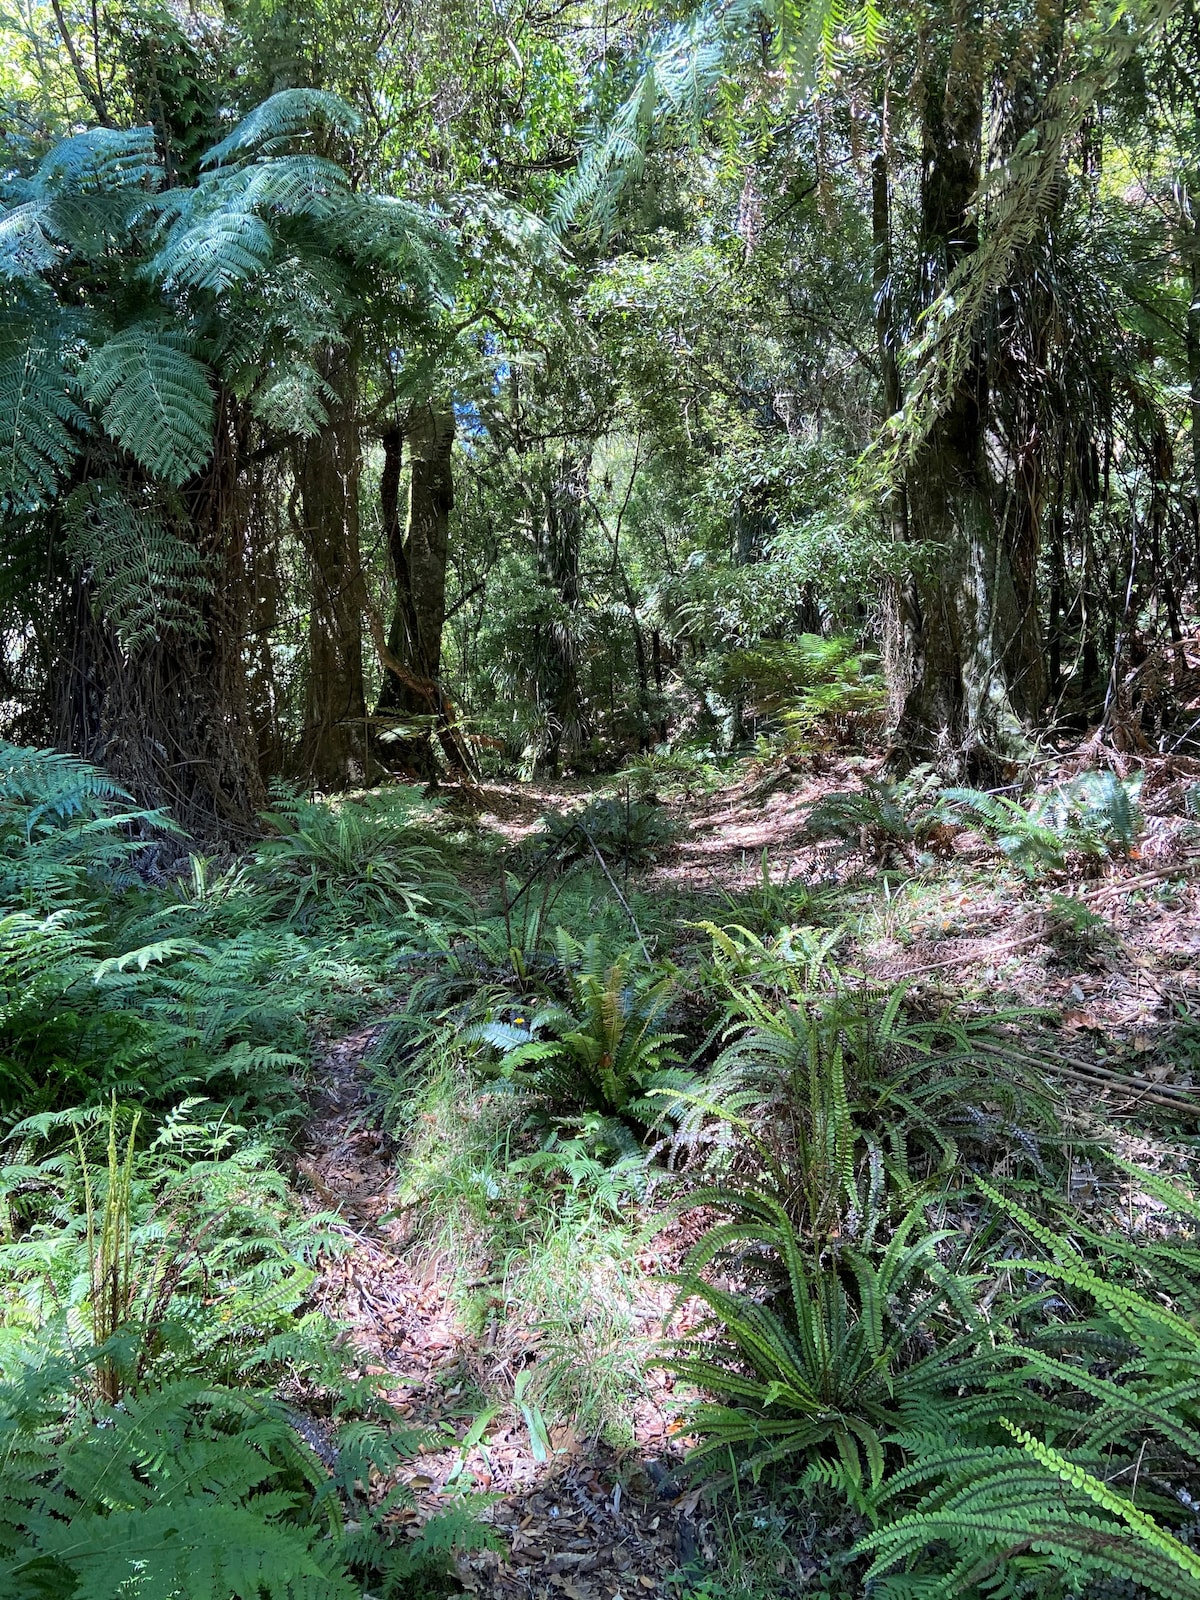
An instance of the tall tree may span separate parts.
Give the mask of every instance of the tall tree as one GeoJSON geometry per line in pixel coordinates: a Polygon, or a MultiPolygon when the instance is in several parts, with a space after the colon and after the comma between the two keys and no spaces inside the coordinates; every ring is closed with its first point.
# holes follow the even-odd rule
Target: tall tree
{"type": "Polygon", "coordinates": [[[463,766],[464,749],[454,730],[452,709],[441,682],[442,639],[445,620],[451,510],[454,505],[452,454],[456,423],[452,407],[428,404],[410,411],[405,431],[395,424],[383,433],[384,462],[380,488],[384,529],[391,559],[395,596],[384,661],[385,675],[376,713],[380,719],[394,718],[409,729],[391,748],[405,767],[428,779],[436,775],[431,733],[436,729],[454,765],[463,766]],[[409,443],[410,479],[407,519],[402,516],[400,498],[403,441],[409,443]]]}

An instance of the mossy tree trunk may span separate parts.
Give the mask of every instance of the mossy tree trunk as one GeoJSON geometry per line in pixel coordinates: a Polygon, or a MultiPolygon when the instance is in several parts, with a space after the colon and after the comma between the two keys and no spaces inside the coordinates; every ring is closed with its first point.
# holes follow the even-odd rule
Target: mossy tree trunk
{"type": "MultiPolygon", "coordinates": [[[[897,747],[907,760],[938,758],[983,771],[1019,754],[1025,743],[1024,715],[1035,709],[1041,692],[1040,635],[1029,630],[1028,617],[1035,600],[1035,561],[1028,558],[1031,535],[1028,519],[1002,516],[988,451],[990,371],[982,336],[977,338],[949,396],[925,434],[906,475],[905,512],[913,559],[890,655],[898,679],[895,697],[897,747]]],[[[931,305],[954,269],[978,248],[978,226],[969,208],[980,178],[984,95],[983,53],[966,7],[956,1],[951,41],[939,66],[930,65],[923,108],[921,192],[921,302],[931,305]]]]}

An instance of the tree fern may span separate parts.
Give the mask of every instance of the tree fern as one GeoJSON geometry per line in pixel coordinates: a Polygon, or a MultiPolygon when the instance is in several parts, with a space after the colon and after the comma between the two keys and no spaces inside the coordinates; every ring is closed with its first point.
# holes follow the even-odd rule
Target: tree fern
{"type": "Polygon", "coordinates": [[[108,192],[125,189],[142,191],[155,186],[161,177],[162,169],[156,154],[154,129],[148,125],[128,129],[94,127],[68,137],[55,144],[39,165],[34,186],[38,192],[108,192]]]}
{"type": "Polygon", "coordinates": [[[34,278],[61,259],[62,251],[49,232],[48,221],[42,206],[28,202],[6,211],[0,211],[0,276],[13,280],[34,278]]]}
{"type": "Polygon", "coordinates": [[[4,185],[7,208],[0,212],[0,275],[13,279],[29,279],[72,254],[93,255],[125,235],[133,219],[143,212],[162,175],[154,153],[153,129],[145,128],[126,130],[95,128],[74,135],[53,146],[30,178],[7,177],[4,185]]]}
{"type": "Polygon", "coordinates": [[[309,363],[298,358],[281,365],[280,370],[253,394],[254,412],[268,427],[303,438],[314,437],[325,424],[329,415],[328,407],[334,396],[328,381],[309,363]]]}

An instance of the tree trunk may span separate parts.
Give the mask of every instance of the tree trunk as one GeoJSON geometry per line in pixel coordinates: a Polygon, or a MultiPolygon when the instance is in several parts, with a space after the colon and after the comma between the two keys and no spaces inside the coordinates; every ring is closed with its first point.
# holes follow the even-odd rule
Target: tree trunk
{"type": "Polygon", "coordinates": [[[561,611],[540,640],[536,666],[538,699],[546,722],[542,749],[535,763],[535,771],[557,774],[564,754],[576,760],[590,733],[578,684],[578,650],[575,621],[580,599],[580,563],[583,533],[583,511],[591,465],[591,449],[579,455],[565,455],[557,465],[544,495],[544,518],[539,529],[537,556],[541,577],[556,594],[561,611]]]}
{"type": "Polygon", "coordinates": [[[1191,433],[1192,496],[1195,575],[1200,579],[1200,188],[1189,199],[1192,222],[1190,232],[1185,232],[1185,243],[1189,259],[1187,263],[1190,286],[1190,301],[1187,316],[1186,335],[1191,433]]]}
{"type": "MultiPolygon", "coordinates": [[[[453,410],[427,407],[411,416],[408,427],[411,473],[407,529],[401,523],[399,496],[403,436],[397,427],[384,434],[384,467],[381,483],[381,505],[395,582],[395,605],[388,635],[385,673],[377,714],[415,726],[415,731],[392,742],[389,752],[405,769],[429,781],[437,774],[430,732],[449,727],[447,704],[439,686],[449,541],[449,517],[454,504],[452,458],[455,424],[453,410]]],[[[461,751],[455,743],[451,757],[455,765],[461,764],[461,751]]]]}
{"type": "Polygon", "coordinates": [[[322,787],[343,788],[367,780],[368,746],[361,629],[367,600],[359,546],[359,489],[361,470],[357,360],[353,352],[342,346],[327,348],[318,360],[319,371],[333,392],[328,422],[300,448],[297,465],[304,544],[310,563],[309,675],[306,700],[303,766],[322,787]]]}
{"type": "MultiPolygon", "coordinates": [[[[907,474],[909,531],[918,552],[913,565],[911,635],[891,656],[903,669],[896,736],[901,751],[910,759],[944,758],[977,770],[1015,755],[1023,745],[1023,730],[1014,706],[1008,656],[1022,616],[1009,547],[995,512],[994,489],[987,456],[988,374],[983,344],[978,339],[950,395],[924,437],[907,474]]],[[[921,195],[922,300],[931,305],[954,268],[978,248],[977,226],[968,209],[980,175],[983,106],[982,51],[959,10],[950,52],[941,70],[930,70],[924,105],[921,195]]]]}
{"type": "Polygon", "coordinates": [[[193,543],[204,557],[211,588],[184,627],[164,626],[155,640],[124,650],[111,623],[98,613],[90,582],[74,574],[68,588],[62,640],[47,666],[54,742],[102,765],[145,806],[167,808],[192,837],[207,842],[237,837],[251,828],[266,799],[248,701],[244,652],[246,513],[244,486],[239,476],[248,444],[248,419],[239,404],[224,389],[218,393],[213,453],[206,469],[180,492],[178,536],[193,543]]]}

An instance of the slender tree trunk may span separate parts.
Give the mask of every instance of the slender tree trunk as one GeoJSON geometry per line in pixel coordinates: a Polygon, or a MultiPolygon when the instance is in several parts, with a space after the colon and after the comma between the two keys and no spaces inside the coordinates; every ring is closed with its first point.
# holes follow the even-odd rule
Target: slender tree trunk
{"type": "MultiPolygon", "coordinates": [[[[872,158],[872,270],[875,316],[876,349],[880,368],[884,418],[888,420],[900,411],[903,399],[896,344],[892,267],[888,97],[882,90],[876,100],[880,143],[872,158]]],[[[903,707],[903,693],[911,679],[919,645],[919,610],[912,573],[906,572],[888,585],[885,601],[887,620],[885,646],[893,723],[899,720],[903,707]]],[[[903,480],[890,487],[881,510],[886,539],[904,547],[909,540],[907,488],[903,480]]]]}
{"type": "Polygon", "coordinates": [[[558,773],[564,755],[575,760],[590,734],[578,682],[578,647],[575,621],[580,599],[580,564],[584,524],[583,511],[591,465],[591,449],[578,455],[566,454],[557,465],[545,491],[543,520],[539,531],[538,564],[543,579],[554,591],[560,604],[560,614],[540,640],[537,665],[539,699],[545,719],[545,733],[536,771],[558,773]]]}
{"type": "Polygon", "coordinates": [[[1187,317],[1186,330],[1191,438],[1192,497],[1195,579],[1200,582],[1200,188],[1190,198],[1192,225],[1185,238],[1189,259],[1187,264],[1190,283],[1190,300],[1187,317]]]}
{"type": "Polygon", "coordinates": [[[328,422],[300,449],[297,465],[305,547],[310,561],[309,677],[306,702],[303,765],[318,784],[336,788],[365,782],[368,770],[368,746],[361,629],[367,600],[359,546],[359,490],[361,471],[357,359],[352,351],[340,345],[326,350],[318,360],[322,376],[333,391],[328,422]]]}
{"type": "Polygon", "coordinates": [[[450,733],[450,713],[440,682],[451,511],[454,503],[452,453],[456,427],[452,409],[424,407],[410,418],[408,427],[411,473],[407,527],[402,526],[399,497],[403,435],[395,428],[384,435],[384,468],[381,484],[382,515],[392,561],[396,597],[387,643],[387,663],[378,709],[381,716],[412,720],[417,730],[391,747],[402,765],[422,778],[433,779],[437,773],[431,734],[436,726],[454,766],[463,764],[463,751],[450,733]]]}

